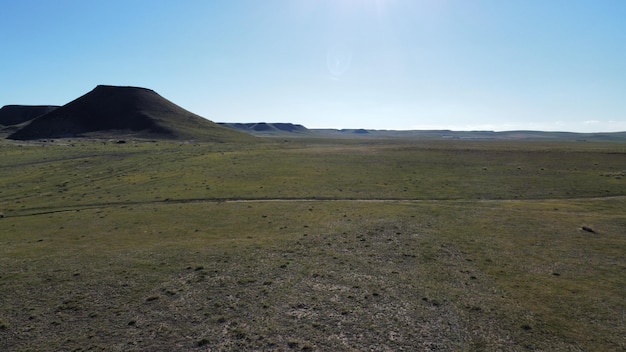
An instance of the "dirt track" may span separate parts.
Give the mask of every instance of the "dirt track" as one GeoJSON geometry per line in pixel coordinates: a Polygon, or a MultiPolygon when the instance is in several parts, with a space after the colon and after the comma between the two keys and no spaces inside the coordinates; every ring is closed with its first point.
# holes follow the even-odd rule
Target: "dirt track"
{"type": "Polygon", "coordinates": [[[121,206],[143,205],[156,204],[179,204],[202,203],[256,203],[279,202],[371,202],[380,203],[393,202],[426,203],[433,202],[440,203],[474,203],[479,202],[484,203],[527,202],[573,201],[621,199],[626,199],[626,196],[606,196],[604,197],[593,197],[583,198],[579,197],[569,198],[547,198],[525,199],[482,199],[478,200],[456,199],[419,199],[397,198],[340,198],[336,197],[332,198],[327,197],[311,198],[201,198],[169,199],[154,201],[125,201],[82,204],[81,205],[55,208],[40,207],[21,209],[18,214],[4,214],[4,218],[15,217],[23,217],[84,210],[121,206]]]}

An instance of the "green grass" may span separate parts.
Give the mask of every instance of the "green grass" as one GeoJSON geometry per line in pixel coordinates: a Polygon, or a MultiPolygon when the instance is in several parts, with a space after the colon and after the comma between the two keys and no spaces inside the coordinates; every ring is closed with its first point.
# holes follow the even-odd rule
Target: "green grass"
{"type": "Polygon", "coordinates": [[[594,145],[570,143],[559,144],[448,142],[372,142],[366,145],[343,141],[330,144],[298,141],[289,143],[251,145],[237,148],[226,144],[213,145],[158,143],[140,143],[120,145],[82,142],[84,145],[5,148],[0,152],[3,159],[2,169],[5,176],[0,183],[0,205],[8,215],[49,210],[61,207],[82,207],[91,205],[133,203],[170,200],[219,199],[312,198],[367,199],[540,199],[626,195],[624,184],[624,144],[594,145]]]}
{"type": "Polygon", "coordinates": [[[268,141],[258,145],[148,143],[105,144],[85,141],[39,146],[4,143],[1,149],[0,210],[4,215],[0,222],[0,350],[152,350],[405,350],[610,351],[626,349],[626,261],[626,179],[620,176],[626,164],[625,144],[566,143],[430,142],[324,140],[268,141]],[[595,229],[595,235],[581,230],[584,225],[595,229]]]}

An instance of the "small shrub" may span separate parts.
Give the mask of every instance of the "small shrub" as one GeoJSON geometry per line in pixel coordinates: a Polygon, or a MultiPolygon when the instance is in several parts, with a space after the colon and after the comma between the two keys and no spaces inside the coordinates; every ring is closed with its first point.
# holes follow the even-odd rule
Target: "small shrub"
{"type": "Polygon", "coordinates": [[[201,347],[206,345],[211,341],[207,340],[209,339],[203,338],[197,342],[196,345],[199,347],[201,347]]]}
{"type": "Polygon", "coordinates": [[[590,227],[586,226],[582,226],[581,230],[591,233],[596,233],[596,231],[590,227]]]}

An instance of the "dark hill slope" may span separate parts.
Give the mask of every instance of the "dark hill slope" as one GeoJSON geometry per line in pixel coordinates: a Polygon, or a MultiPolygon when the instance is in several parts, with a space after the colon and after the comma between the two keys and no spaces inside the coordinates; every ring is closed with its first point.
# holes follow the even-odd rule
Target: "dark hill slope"
{"type": "Polygon", "coordinates": [[[251,138],[246,134],[223,127],[188,111],[169,101],[150,89],[134,87],[106,86],[100,85],[88,93],[63,106],[35,119],[29,124],[11,135],[7,138],[21,140],[55,138],[101,136],[129,136],[143,138],[155,138],[185,140],[231,141],[251,138]]]}
{"type": "Polygon", "coordinates": [[[8,126],[15,125],[31,120],[37,117],[45,114],[55,110],[59,106],[42,105],[44,106],[20,105],[7,105],[0,108],[0,125],[8,126]]]}

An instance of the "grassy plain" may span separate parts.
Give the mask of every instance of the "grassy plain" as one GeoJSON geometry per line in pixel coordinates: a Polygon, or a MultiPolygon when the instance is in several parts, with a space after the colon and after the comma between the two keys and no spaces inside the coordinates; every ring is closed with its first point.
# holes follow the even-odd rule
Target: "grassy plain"
{"type": "Polygon", "coordinates": [[[74,140],[40,144],[0,141],[0,349],[12,351],[48,350],[159,351],[182,350],[284,350],[605,351],[626,350],[626,143],[543,142],[267,139],[255,144],[136,142],[121,144],[74,140]]]}

